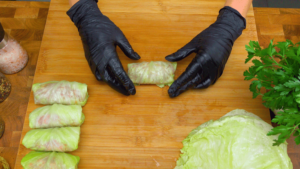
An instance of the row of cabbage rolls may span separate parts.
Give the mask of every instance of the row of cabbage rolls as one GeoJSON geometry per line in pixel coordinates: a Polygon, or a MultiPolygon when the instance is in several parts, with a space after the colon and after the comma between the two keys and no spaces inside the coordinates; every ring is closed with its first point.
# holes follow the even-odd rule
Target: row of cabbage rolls
{"type": "Polygon", "coordinates": [[[80,138],[80,126],[83,124],[85,117],[82,112],[82,108],[86,103],[88,98],[87,85],[78,82],[58,81],[50,81],[50,82],[34,84],[32,88],[34,95],[35,104],[50,104],[49,106],[39,107],[29,114],[29,127],[33,129],[26,133],[22,143],[25,147],[36,151],[31,151],[22,159],[21,164],[24,169],[36,169],[47,168],[56,169],[60,168],[77,169],[80,158],[64,152],[69,152],[77,150],[80,138]]]}

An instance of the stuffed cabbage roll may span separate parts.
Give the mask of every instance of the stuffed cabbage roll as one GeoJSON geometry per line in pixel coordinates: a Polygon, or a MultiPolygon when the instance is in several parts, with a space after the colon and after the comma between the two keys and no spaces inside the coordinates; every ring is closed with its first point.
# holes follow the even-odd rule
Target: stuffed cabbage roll
{"type": "Polygon", "coordinates": [[[53,104],[58,103],[56,104],[75,105],[79,105],[83,106],[86,104],[88,97],[87,85],[82,83],[75,82],[61,81],[48,81],[50,82],[41,83],[37,83],[33,85],[32,89],[34,94],[34,98],[35,104],[53,104]]]}
{"type": "Polygon", "coordinates": [[[153,62],[154,61],[150,62],[134,63],[128,64],[128,74],[130,78],[134,84],[155,84],[159,86],[160,87],[165,87],[163,86],[168,85],[170,86],[174,81],[174,74],[176,70],[177,64],[176,62],[165,62],[159,61],[153,62]]]}
{"type": "Polygon", "coordinates": [[[33,150],[42,151],[50,151],[67,152],[77,150],[80,137],[80,127],[63,127],[61,128],[37,129],[32,130],[27,133],[26,134],[22,142],[22,143],[25,147],[33,150]]]}
{"type": "Polygon", "coordinates": [[[85,117],[83,113],[82,112],[82,107],[79,105],[67,105],[55,104],[51,106],[46,106],[39,108],[35,109],[29,116],[29,124],[30,128],[46,128],[57,127],[76,126],[81,126],[81,125],[84,121],[85,117]]]}
{"type": "Polygon", "coordinates": [[[21,165],[22,165],[24,169],[75,169],[79,168],[77,166],[80,160],[81,159],[77,156],[71,155],[66,153],[52,152],[37,152],[33,151],[29,153],[21,160],[21,165]]]}

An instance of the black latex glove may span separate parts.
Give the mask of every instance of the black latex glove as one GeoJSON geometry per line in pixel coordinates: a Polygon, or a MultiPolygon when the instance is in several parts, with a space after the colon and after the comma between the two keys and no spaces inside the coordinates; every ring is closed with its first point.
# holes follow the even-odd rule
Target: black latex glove
{"type": "Polygon", "coordinates": [[[71,19],[77,27],[83,43],[86,58],[92,71],[97,79],[105,82],[111,87],[117,91],[125,95],[134,95],[136,92],[134,85],[125,72],[119,59],[116,50],[116,44],[120,47],[127,57],[136,60],[140,59],[140,56],[134,51],[126,38],[120,29],[107,17],[102,14],[99,9],[97,5],[97,1],[93,0],[81,0],[75,4],[67,13],[71,19]]]}
{"type": "Polygon", "coordinates": [[[218,17],[216,22],[195,37],[195,38],[182,48],[173,54],[166,57],[167,61],[178,61],[183,59],[195,51],[197,54],[185,71],[170,87],[168,92],[170,97],[175,97],[179,95],[183,92],[190,88],[194,88],[199,89],[206,88],[215,83],[222,74],[226,63],[228,59],[232,49],[235,40],[241,35],[243,30],[246,26],[246,22],[239,12],[232,8],[227,6],[221,9],[218,17]]]}

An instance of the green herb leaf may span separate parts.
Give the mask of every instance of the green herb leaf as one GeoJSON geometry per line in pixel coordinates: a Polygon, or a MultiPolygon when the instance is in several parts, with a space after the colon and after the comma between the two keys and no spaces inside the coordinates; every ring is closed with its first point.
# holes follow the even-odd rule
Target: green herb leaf
{"type": "Polygon", "coordinates": [[[298,48],[297,53],[297,57],[299,57],[300,55],[300,48],[298,48]]]}
{"type": "Polygon", "coordinates": [[[258,42],[256,41],[249,41],[252,42],[253,46],[256,50],[261,50],[261,48],[258,42]]]}
{"type": "Polygon", "coordinates": [[[252,61],[255,66],[264,66],[264,64],[260,61],[256,59],[252,61]]]}
{"type": "Polygon", "coordinates": [[[250,53],[252,54],[249,54],[247,60],[246,58],[245,63],[248,63],[254,56],[254,54],[250,53]]]}
{"type": "Polygon", "coordinates": [[[298,146],[300,143],[300,136],[299,136],[295,138],[295,141],[298,146]]]}
{"type": "Polygon", "coordinates": [[[250,80],[254,78],[254,77],[247,69],[244,73],[245,79],[243,80],[250,80]]]}
{"type": "Polygon", "coordinates": [[[297,136],[300,135],[300,130],[299,129],[295,131],[293,136],[297,136]]]}
{"type": "Polygon", "coordinates": [[[255,49],[254,51],[253,47],[249,46],[246,45],[246,50],[250,53],[255,53],[255,49]]]}
{"type": "Polygon", "coordinates": [[[290,91],[284,91],[280,93],[281,96],[285,96],[285,95],[289,94],[290,91]]]}
{"type": "Polygon", "coordinates": [[[284,86],[288,87],[289,88],[293,88],[300,87],[300,81],[298,79],[294,79],[289,81],[285,83],[284,82],[284,86]]]}
{"type": "Polygon", "coordinates": [[[281,84],[276,86],[273,88],[277,91],[290,91],[290,89],[281,84]]]}
{"type": "Polygon", "coordinates": [[[289,138],[292,132],[293,127],[292,129],[292,127],[284,126],[281,125],[281,126],[276,127],[271,130],[267,135],[269,136],[271,135],[275,135],[280,134],[277,140],[273,140],[276,142],[272,145],[276,146],[280,146],[279,145],[285,142],[285,140],[289,138]]]}
{"type": "Polygon", "coordinates": [[[254,92],[253,93],[253,98],[255,98],[261,93],[259,92],[262,86],[263,85],[259,82],[261,81],[253,81],[250,86],[250,91],[254,92]]]}
{"type": "Polygon", "coordinates": [[[278,124],[281,126],[276,127],[270,131],[269,135],[279,135],[277,140],[275,140],[274,145],[279,145],[292,135],[292,134],[296,136],[295,142],[300,145],[300,132],[299,128],[300,122],[300,43],[294,44],[289,39],[284,42],[279,42],[273,45],[273,40],[272,40],[267,48],[262,49],[257,41],[250,41],[248,46],[245,47],[248,52],[248,56],[245,61],[246,63],[252,60],[253,66],[249,67],[249,69],[244,72],[245,80],[253,80],[249,88],[255,99],[258,95],[262,95],[263,105],[273,110],[278,109],[284,109],[271,121],[278,124]],[[268,92],[262,92],[262,89],[266,89],[268,92]]]}
{"type": "Polygon", "coordinates": [[[296,108],[289,108],[291,109],[286,109],[285,112],[289,114],[294,114],[298,112],[298,109],[296,108]]]}
{"type": "MultiPolygon", "coordinates": [[[[286,41],[294,46],[293,42],[291,40],[287,39],[286,41]]],[[[299,42],[298,41],[298,43],[299,43],[299,42]]]]}

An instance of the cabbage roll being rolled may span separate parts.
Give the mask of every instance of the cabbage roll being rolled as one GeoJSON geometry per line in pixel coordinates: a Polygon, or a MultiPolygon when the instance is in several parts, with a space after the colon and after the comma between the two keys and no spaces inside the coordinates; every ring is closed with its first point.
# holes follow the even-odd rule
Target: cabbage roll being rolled
{"type": "Polygon", "coordinates": [[[77,156],[71,155],[71,154],[55,152],[37,152],[33,151],[29,153],[21,160],[21,165],[22,165],[24,169],[77,169],[78,164],[80,160],[81,159],[77,156]]]}
{"type": "Polygon", "coordinates": [[[25,147],[33,150],[42,151],[50,151],[67,152],[77,150],[80,137],[80,127],[63,127],[61,128],[37,129],[31,130],[27,133],[26,134],[22,142],[22,143],[25,147]]]}
{"type": "Polygon", "coordinates": [[[172,62],[154,61],[150,62],[134,63],[128,64],[128,74],[130,78],[134,84],[155,84],[160,87],[165,87],[163,86],[168,85],[170,86],[174,81],[174,74],[176,70],[177,64],[176,62],[172,62]]]}
{"type": "Polygon", "coordinates": [[[84,121],[85,117],[83,113],[82,112],[82,107],[79,105],[65,105],[55,104],[51,106],[46,106],[39,108],[35,109],[29,116],[29,124],[30,128],[46,128],[57,127],[76,126],[81,126],[81,125],[84,121]]]}
{"type": "Polygon", "coordinates": [[[86,104],[88,97],[87,85],[82,83],[75,82],[61,81],[48,81],[50,82],[41,83],[37,83],[33,85],[32,89],[34,94],[34,98],[35,104],[56,104],[75,105],[79,105],[83,106],[86,104]]]}

